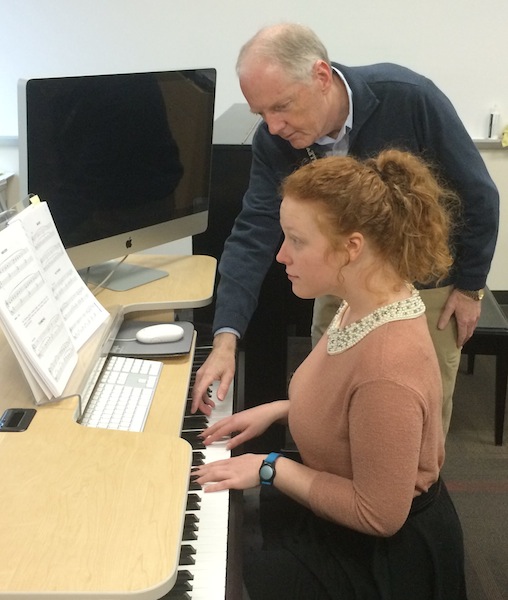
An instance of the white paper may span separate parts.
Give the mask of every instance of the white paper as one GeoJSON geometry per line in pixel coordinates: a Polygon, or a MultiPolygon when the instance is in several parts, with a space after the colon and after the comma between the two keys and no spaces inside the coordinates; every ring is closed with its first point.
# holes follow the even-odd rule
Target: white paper
{"type": "Polygon", "coordinates": [[[21,221],[24,229],[34,248],[36,257],[62,315],[73,341],[74,346],[78,351],[97,329],[108,317],[108,313],[97,300],[83,281],[74,267],[66,252],[46,203],[42,202],[30,206],[14,218],[11,222],[21,221]]]}
{"type": "MultiPolygon", "coordinates": [[[[99,303],[84,283],[68,258],[46,203],[39,203],[30,206],[11,220],[7,228],[0,232],[0,314],[10,342],[25,374],[28,368],[48,398],[61,396],[78,361],[78,351],[97,329],[108,318],[108,313],[99,303]]],[[[27,376],[37,401],[40,391],[34,389],[33,381],[27,376]]]]}

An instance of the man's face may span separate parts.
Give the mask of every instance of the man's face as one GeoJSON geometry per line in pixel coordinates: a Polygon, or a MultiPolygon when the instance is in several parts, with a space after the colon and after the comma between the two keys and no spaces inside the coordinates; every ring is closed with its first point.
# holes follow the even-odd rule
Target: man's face
{"type": "Polygon", "coordinates": [[[291,80],[280,67],[267,62],[252,59],[246,62],[240,78],[240,86],[252,112],[261,116],[267,124],[271,135],[277,135],[286,140],[295,148],[301,149],[311,145],[319,138],[331,132],[333,117],[330,113],[331,72],[325,73],[326,65],[316,64],[312,79],[304,82],[291,80]]]}

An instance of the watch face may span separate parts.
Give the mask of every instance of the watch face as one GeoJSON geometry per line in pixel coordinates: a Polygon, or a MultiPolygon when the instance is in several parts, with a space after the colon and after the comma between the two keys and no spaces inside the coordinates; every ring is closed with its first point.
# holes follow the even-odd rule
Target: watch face
{"type": "Polygon", "coordinates": [[[274,471],[274,470],[273,466],[267,464],[263,464],[259,472],[260,478],[263,480],[268,481],[272,478],[274,471]]]}
{"type": "Polygon", "coordinates": [[[270,486],[273,482],[276,474],[275,467],[275,463],[282,454],[275,452],[271,452],[262,463],[262,464],[259,470],[260,484],[270,486]]]}

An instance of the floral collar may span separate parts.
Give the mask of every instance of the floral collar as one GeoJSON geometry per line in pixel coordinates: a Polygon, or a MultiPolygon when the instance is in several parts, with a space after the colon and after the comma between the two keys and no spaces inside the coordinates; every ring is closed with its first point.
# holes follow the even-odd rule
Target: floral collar
{"type": "Polygon", "coordinates": [[[328,338],[327,351],[330,355],[340,353],[352,347],[365,337],[367,334],[384,324],[394,321],[417,318],[425,313],[425,306],[417,290],[413,289],[412,294],[409,298],[395,302],[379,308],[364,317],[358,321],[352,323],[341,329],[338,328],[343,315],[348,305],[344,300],[338,310],[327,331],[328,338]]]}

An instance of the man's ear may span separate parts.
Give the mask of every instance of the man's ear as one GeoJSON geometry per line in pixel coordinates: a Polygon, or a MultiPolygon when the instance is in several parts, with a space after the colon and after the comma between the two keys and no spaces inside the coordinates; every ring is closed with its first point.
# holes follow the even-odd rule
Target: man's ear
{"type": "Polygon", "coordinates": [[[323,89],[328,89],[332,85],[333,77],[333,73],[330,66],[323,59],[319,59],[314,63],[313,70],[313,74],[315,78],[319,81],[323,89]]]}

